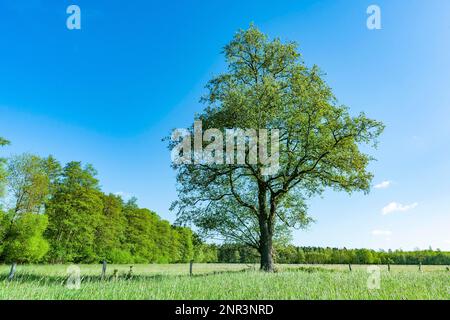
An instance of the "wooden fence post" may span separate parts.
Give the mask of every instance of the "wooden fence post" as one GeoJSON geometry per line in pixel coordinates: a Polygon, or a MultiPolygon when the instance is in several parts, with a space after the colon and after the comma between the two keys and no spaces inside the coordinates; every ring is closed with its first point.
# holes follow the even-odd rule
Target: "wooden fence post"
{"type": "Polygon", "coordinates": [[[133,266],[130,266],[130,267],[129,271],[127,275],[127,279],[131,279],[133,276],[133,266]]]}
{"type": "Polygon", "coordinates": [[[18,265],[14,262],[15,263],[12,263],[10,271],[8,278],[9,281],[13,280],[15,273],[16,269],[16,265],[18,265]]]}
{"type": "Polygon", "coordinates": [[[106,273],[107,263],[105,259],[103,262],[102,268],[102,272],[101,279],[104,279],[106,275],[106,273]]]}
{"type": "Polygon", "coordinates": [[[388,272],[392,271],[391,270],[390,264],[388,262],[388,272]]]}
{"type": "Polygon", "coordinates": [[[193,266],[194,260],[191,260],[190,262],[190,266],[189,271],[191,277],[193,273],[193,266]]]}
{"type": "Polygon", "coordinates": [[[349,270],[350,271],[352,271],[352,268],[350,263],[348,264],[349,270]]]}
{"type": "Polygon", "coordinates": [[[422,268],[422,264],[420,261],[419,266],[419,271],[422,272],[423,272],[422,268]]]}

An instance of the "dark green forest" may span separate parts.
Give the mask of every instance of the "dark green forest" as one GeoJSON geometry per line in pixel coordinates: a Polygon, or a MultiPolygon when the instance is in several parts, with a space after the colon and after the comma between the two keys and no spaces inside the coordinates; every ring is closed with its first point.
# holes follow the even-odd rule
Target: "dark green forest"
{"type": "MultiPolygon", "coordinates": [[[[135,198],[125,201],[119,196],[102,192],[94,167],[75,161],[62,165],[52,156],[44,157],[28,154],[24,154],[0,159],[0,194],[1,198],[0,217],[0,263],[96,263],[105,260],[111,263],[180,263],[192,260],[205,263],[258,263],[259,255],[254,249],[238,244],[209,244],[202,241],[190,228],[172,225],[149,209],[139,207],[135,198]]],[[[388,252],[363,249],[349,249],[298,247],[291,245],[283,245],[275,248],[275,262],[280,263],[339,263],[382,264],[450,264],[450,253],[432,250],[408,252],[398,251],[388,252]]],[[[5,145],[9,142],[0,138],[0,144],[5,145]]]]}

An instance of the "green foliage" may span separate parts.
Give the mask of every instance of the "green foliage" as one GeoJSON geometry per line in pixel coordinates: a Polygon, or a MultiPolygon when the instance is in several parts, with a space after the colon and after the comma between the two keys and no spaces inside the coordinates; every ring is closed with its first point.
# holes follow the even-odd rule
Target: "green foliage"
{"type": "Polygon", "coordinates": [[[43,235],[48,223],[47,216],[45,215],[33,213],[24,213],[14,221],[9,232],[5,247],[2,253],[2,258],[5,262],[34,263],[39,261],[47,252],[49,247],[48,242],[44,239],[43,235]]]}
{"type": "MultiPolygon", "coordinates": [[[[169,222],[161,219],[156,213],[138,206],[135,198],[126,203],[118,196],[101,192],[94,168],[90,165],[83,166],[80,162],[69,162],[63,169],[56,159],[51,156],[43,158],[32,155],[24,154],[11,157],[7,162],[7,177],[9,196],[12,200],[7,211],[0,211],[0,262],[10,261],[23,262],[37,262],[41,261],[65,263],[70,262],[81,262],[90,263],[105,260],[111,263],[166,263],[187,262],[194,258],[193,232],[188,228],[171,226],[169,222]]],[[[205,255],[210,261],[210,255],[205,255]]]]}
{"type": "Polygon", "coordinates": [[[154,218],[154,213],[147,209],[140,209],[135,203],[129,202],[124,208],[126,219],[127,217],[126,241],[127,247],[129,251],[134,258],[136,262],[156,262],[156,251],[156,241],[155,237],[156,233],[156,227],[153,222],[154,218]]]}
{"type": "MultiPolygon", "coordinates": [[[[7,171],[5,168],[6,161],[4,158],[0,158],[0,199],[5,193],[5,188],[7,175],[7,171]]],[[[0,205],[0,209],[2,207],[1,203],[0,205]]]]}
{"type": "Polygon", "coordinates": [[[250,247],[237,244],[232,244],[228,243],[216,247],[218,259],[217,261],[220,262],[227,261],[227,263],[257,263],[259,254],[256,249],[250,247]]]}
{"type": "Polygon", "coordinates": [[[50,179],[45,166],[46,160],[37,156],[29,154],[22,154],[10,157],[7,163],[7,183],[8,189],[12,197],[12,204],[10,209],[13,211],[15,216],[28,212],[39,213],[41,212],[49,195],[50,189],[50,179]]]}
{"type": "Polygon", "coordinates": [[[192,232],[186,228],[172,227],[169,222],[160,219],[156,214],[147,209],[140,209],[133,200],[125,205],[124,210],[127,220],[126,239],[125,244],[131,254],[137,262],[171,263],[176,262],[187,262],[191,260],[193,256],[192,232]]]}
{"type": "Polygon", "coordinates": [[[112,194],[106,195],[101,194],[103,211],[98,225],[96,231],[95,237],[94,250],[100,260],[105,260],[109,262],[119,262],[124,263],[131,262],[132,260],[130,252],[122,248],[126,240],[126,234],[127,220],[123,210],[123,202],[121,198],[112,194]]]}
{"type": "Polygon", "coordinates": [[[194,258],[194,252],[193,235],[192,231],[188,228],[182,227],[173,227],[172,232],[175,240],[175,244],[174,249],[176,254],[177,260],[172,262],[177,262],[179,263],[188,262],[194,258]]]}
{"type": "Polygon", "coordinates": [[[10,220],[6,212],[2,211],[0,207],[0,239],[3,241],[0,241],[0,262],[1,260],[2,254],[7,243],[5,240],[9,229],[10,227],[10,220]]]}
{"type": "Polygon", "coordinates": [[[28,154],[24,154],[10,157],[6,163],[6,183],[9,194],[9,200],[10,204],[5,212],[0,212],[0,260],[4,261],[29,262],[37,262],[48,252],[48,242],[44,239],[43,234],[47,226],[48,222],[47,216],[42,214],[46,200],[48,199],[50,181],[44,164],[46,160],[37,156],[28,154]]]}
{"type": "Polygon", "coordinates": [[[218,258],[218,253],[217,248],[218,247],[205,244],[199,244],[195,246],[194,247],[194,256],[193,258],[195,262],[202,263],[214,263],[219,261],[218,258]]]}
{"type": "Polygon", "coordinates": [[[155,213],[147,209],[139,208],[135,198],[126,203],[118,196],[101,192],[94,168],[90,165],[83,166],[80,162],[69,162],[63,169],[56,159],[51,156],[44,158],[26,154],[8,158],[5,175],[9,193],[10,204],[6,211],[0,211],[0,262],[37,262],[41,261],[65,263],[72,262],[78,263],[82,262],[89,263],[105,260],[111,263],[161,263],[188,262],[194,257],[193,232],[187,228],[171,226],[169,222],[163,220],[155,213]]]}
{"type": "Polygon", "coordinates": [[[49,257],[50,261],[63,262],[78,262],[82,261],[93,262],[97,260],[97,257],[94,248],[95,237],[97,229],[101,222],[102,212],[103,208],[102,195],[98,187],[98,182],[95,177],[96,171],[90,166],[82,167],[79,162],[70,162],[64,168],[61,179],[55,186],[55,193],[47,204],[46,210],[49,220],[49,225],[45,236],[50,240],[51,246],[49,257]]]}
{"type": "MultiPolygon", "coordinates": [[[[328,188],[349,193],[359,191],[368,192],[373,174],[367,170],[372,157],[362,152],[361,145],[375,147],[379,136],[385,128],[381,122],[369,118],[363,113],[353,116],[346,106],[340,105],[323,78],[323,74],[317,66],[308,67],[302,60],[295,43],[283,43],[278,39],[271,40],[252,25],[248,30],[240,30],[224,49],[227,66],[226,71],[208,82],[207,93],[202,100],[205,105],[203,112],[196,118],[202,121],[203,130],[216,128],[223,133],[228,128],[255,129],[278,129],[280,134],[279,145],[279,169],[267,175],[261,174],[266,165],[251,163],[248,155],[249,145],[245,146],[247,152],[243,163],[229,164],[223,162],[194,164],[173,164],[177,174],[179,199],[171,206],[177,213],[179,223],[193,223],[205,235],[223,238],[226,242],[238,242],[256,248],[261,254],[261,269],[273,271],[272,254],[278,239],[287,239],[291,228],[306,228],[312,220],[307,213],[306,200],[322,193],[328,188]]],[[[227,152],[228,144],[219,151],[227,152]]],[[[169,146],[172,150],[177,146],[172,142],[169,146]]],[[[191,127],[190,132],[192,137],[195,129],[191,127]]]]}
{"type": "MultiPolygon", "coordinates": [[[[450,265],[450,252],[443,252],[439,250],[427,250],[405,251],[400,250],[392,251],[378,251],[366,249],[359,249],[308,247],[299,247],[293,245],[275,246],[275,261],[280,264],[382,264],[415,265],[421,263],[428,265],[450,265]]],[[[207,246],[217,251],[218,260],[205,260],[201,262],[209,262],[232,263],[239,262],[243,263],[256,262],[255,253],[250,247],[237,244],[227,244],[219,246],[203,244],[203,246],[207,246]],[[241,260],[237,262],[233,252],[237,252],[241,260]]]]}
{"type": "Polygon", "coordinates": [[[217,246],[213,244],[205,244],[197,234],[193,234],[192,241],[194,249],[193,256],[194,261],[200,263],[213,263],[218,261],[217,246]]]}
{"type": "MultiPolygon", "coordinates": [[[[5,186],[7,174],[7,172],[5,167],[6,161],[7,160],[1,157],[0,158],[0,199],[4,194],[5,190],[5,186]]],[[[4,146],[9,145],[9,141],[4,139],[5,138],[0,137],[0,146],[4,146]]],[[[1,209],[1,204],[0,207],[1,209]]]]}
{"type": "MultiPolygon", "coordinates": [[[[129,250],[117,248],[113,248],[108,254],[106,260],[111,263],[125,264],[132,263],[139,260],[131,254],[129,250]]],[[[147,263],[149,262],[142,258],[140,262],[147,263]]]]}

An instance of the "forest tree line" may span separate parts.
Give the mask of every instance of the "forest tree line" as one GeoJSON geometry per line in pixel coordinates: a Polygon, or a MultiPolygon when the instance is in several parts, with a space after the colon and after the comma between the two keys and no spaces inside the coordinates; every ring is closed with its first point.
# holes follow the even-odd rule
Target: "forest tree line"
{"type": "Polygon", "coordinates": [[[138,206],[135,198],[125,202],[120,196],[101,192],[95,169],[90,165],[83,165],[79,162],[70,162],[63,166],[52,156],[44,158],[29,154],[23,154],[3,159],[0,171],[2,202],[0,213],[0,262],[35,263],[39,262],[52,263],[92,263],[104,260],[117,263],[173,263],[190,261],[193,256],[193,240],[192,231],[188,228],[173,226],[167,221],[162,219],[154,212],[138,206]]]}
{"type": "MultiPolygon", "coordinates": [[[[0,194],[1,198],[0,215],[0,263],[96,263],[105,260],[111,263],[183,263],[191,260],[204,263],[258,263],[260,254],[254,249],[240,244],[209,244],[202,241],[190,228],[172,225],[152,211],[138,206],[135,197],[125,202],[119,195],[102,193],[94,167],[73,161],[63,166],[52,156],[44,157],[28,154],[23,154],[0,160],[0,194]]],[[[288,244],[275,247],[275,263],[297,263],[338,264],[342,263],[365,264],[450,264],[450,253],[430,250],[406,252],[402,251],[377,251],[365,249],[348,249],[305,247],[298,247],[288,244]]]]}
{"type": "MultiPolygon", "coordinates": [[[[421,263],[427,265],[450,265],[450,252],[430,249],[426,250],[402,251],[404,250],[386,251],[381,250],[359,249],[308,247],[301,247],[288,244],[286,245],[279,245],[274,248],[274,258],[276,263],[283,264],[389,264],[416,265],[421,263]]],[[[196,246],[195,255],[196,259],[202,262],[233,263],[259,263],[259,258],[258,252],[254,249],[244,245],[234,244],[224,244],[220,245],[206,244],[202,244],[200,251],[196,246]]]]}

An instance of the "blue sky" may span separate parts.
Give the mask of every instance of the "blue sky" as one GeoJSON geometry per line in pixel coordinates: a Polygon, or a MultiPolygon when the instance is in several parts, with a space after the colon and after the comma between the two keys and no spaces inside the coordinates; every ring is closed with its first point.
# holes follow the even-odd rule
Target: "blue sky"
{"type": "Polygon", "coordinates": [[[372,153],[378,160],[370,166],[375,175],[374,185],[382,184],[368,195],[326,192],[323,197],[310,200],[310,214],[318,221],[307,231],[295,231],[294,242],[299,245],[412,249],[433,246],[450,251],[450,2],[443,0],[419,1],[367,1],[361,0],[297,1],[121,1],[5,0],[0,3],[0,135],[12,141],[13,145],[0,151],[3,156],[16,153],[30,152],[42,155],[52,154],[63,162],[78,160],[91,163],[97,168],[104,191],[138,196],[140,204],[153,210],[172,222],[175,216],[168,210],[171,201],[176,198],[174,173],[170,167],[170,154],[162,140],[173,128],[187,127],[193,120],[193,115],[202,108],[198,101],[207,80],[225,68],[221,49],[239,28],[246,28],[252,21],[267,35],[298,42],[307,65],[318,64],[327,74],[326,78],[340,102],[349,106],[353,112],[365,111],[369,116],[383,121],[387,126],[378,149],[372,153]],[[366,8],[375,3],[381,8],[382,30],[368,30],[366,8]],[[68,30],[66,9],[71,3],[81,7],[81,30],[68,30]]]}

